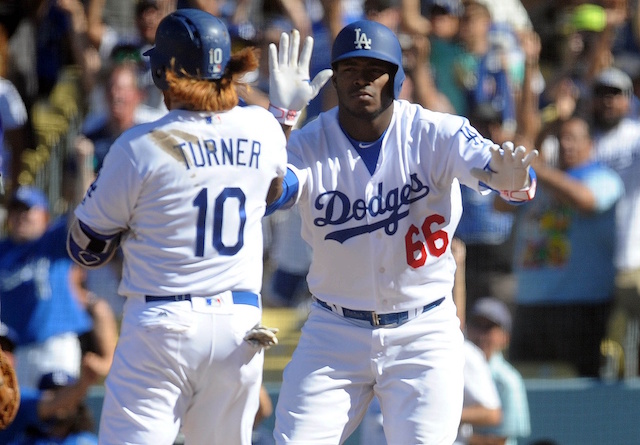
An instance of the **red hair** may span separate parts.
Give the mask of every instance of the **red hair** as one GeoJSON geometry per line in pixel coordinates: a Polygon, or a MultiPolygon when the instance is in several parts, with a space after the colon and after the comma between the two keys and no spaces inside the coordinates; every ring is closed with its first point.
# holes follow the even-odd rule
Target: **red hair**
{"type": "Polygon", "coordinates": [[[259,57],[258,50],[252,47],[248,47],[232,55],[226,67],[223,77],[216,80],[205,80],[190,76],[183,72],[179,75],[173,70],[166,71],[166,77],[169,88],[167,92],[171,101],[177,101],[183,104],[187,104],[192,111],[211,111],[215,112],[229,110],[238,104],[238,95],[235,87],[241,77],[248,72],[257,69],[259,57]]]}

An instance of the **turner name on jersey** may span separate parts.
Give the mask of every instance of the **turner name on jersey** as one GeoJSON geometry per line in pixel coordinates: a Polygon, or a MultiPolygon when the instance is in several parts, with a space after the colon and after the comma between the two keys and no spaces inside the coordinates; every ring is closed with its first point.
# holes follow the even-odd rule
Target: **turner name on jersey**
{"type": "Polygon", "coordinates": [[[193,168],[204,168],[223,165],[232,165],[243,166],[258,169],[262,145],[260,141],[241,138],[202,139],[190,140],[174,145],[173,148],[182,158],[188,171],[193,168]]]}

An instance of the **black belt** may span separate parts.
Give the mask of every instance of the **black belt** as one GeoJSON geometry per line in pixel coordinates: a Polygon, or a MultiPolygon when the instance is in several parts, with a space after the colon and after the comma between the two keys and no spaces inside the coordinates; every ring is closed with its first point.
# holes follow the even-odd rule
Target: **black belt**
{"type": "MultiPolygon", "coordinates": [[[[410,312],[406,311],[394,313],[380,314],[373,311],[364,311],[345,308],[338,308],[338,306],[332,305],[316,298],[315,301],[323,307],[333,312],[340,314],[345,317],[350,318],[367,321],[373,326],[386,326],[396,324],[402,324],[410,319],[410,312]]],[[[445,300],[444,296],[424,306],[421,311],[415,311],[416,316],[440,305],[445,300]]]]}
{"type": "MultiPolygon", "coordinates": [[[[242,304],[260,307],[259,296],[255,293],[244,291],[231,291],[233,304],[242,304]]],[[[181,295],[157,296],[145,295],[145,303],[154,302],[165,301],[169,302],[174,301],[191,301],[192,296],[189,294],[185,294],[181,295]]],[[[200,298],[198,297],[192,297],[195,298],[200,298]]]]}

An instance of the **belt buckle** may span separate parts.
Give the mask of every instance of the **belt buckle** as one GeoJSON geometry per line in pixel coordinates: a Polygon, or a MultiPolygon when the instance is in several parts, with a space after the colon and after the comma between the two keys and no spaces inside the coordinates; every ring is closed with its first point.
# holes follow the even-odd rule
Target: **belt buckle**
{"type": "Polygon", "coordinates": [[[372,311],[371,314],[371,324],[374,326],[379,326],[380,324],[380,317],[376,312],[372,311]]]}

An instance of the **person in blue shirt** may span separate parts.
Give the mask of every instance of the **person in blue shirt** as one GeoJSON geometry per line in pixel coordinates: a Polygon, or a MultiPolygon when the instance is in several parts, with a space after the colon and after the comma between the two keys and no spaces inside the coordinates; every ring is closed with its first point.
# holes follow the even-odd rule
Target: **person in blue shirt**
{"type": "Polygon", "coordinates": [[[30,186],[20,186],[10,197],[7,206],[7,237],[0,242],[0,320],[16,332],[16,374],[22,387],[37,388],[40,376],[54,370],[62,370],[76,377],[80,374],[81,350],[78,336],[91,330],[92,322],[87,312],[79,303],[71,276],[73,264],[66,250],[67,217],[63,216],[51,221],[47,197],[40,189],[30,186]]]}
{"type": "Polygon", "coordinates": [[[619,175],[613,170],[593,160],[593,144],[588,123],[579,117],[573,117],[562,123],[557,137],[559,144],[559,168],[539,162],[536,166],[538,185],[536,199],[527,205],[517,207],[514,229],[514,271],[517,283],[514,328],[509,351],[511,361],[561,361],[574,367],[577,374],[584,377],[598,377],[600,366],[600,344],[605,334],[607,318],[613,301],[615,278],[614,258],[616,246],[616,205],[624,193],[624,185],[619,175]]]}

